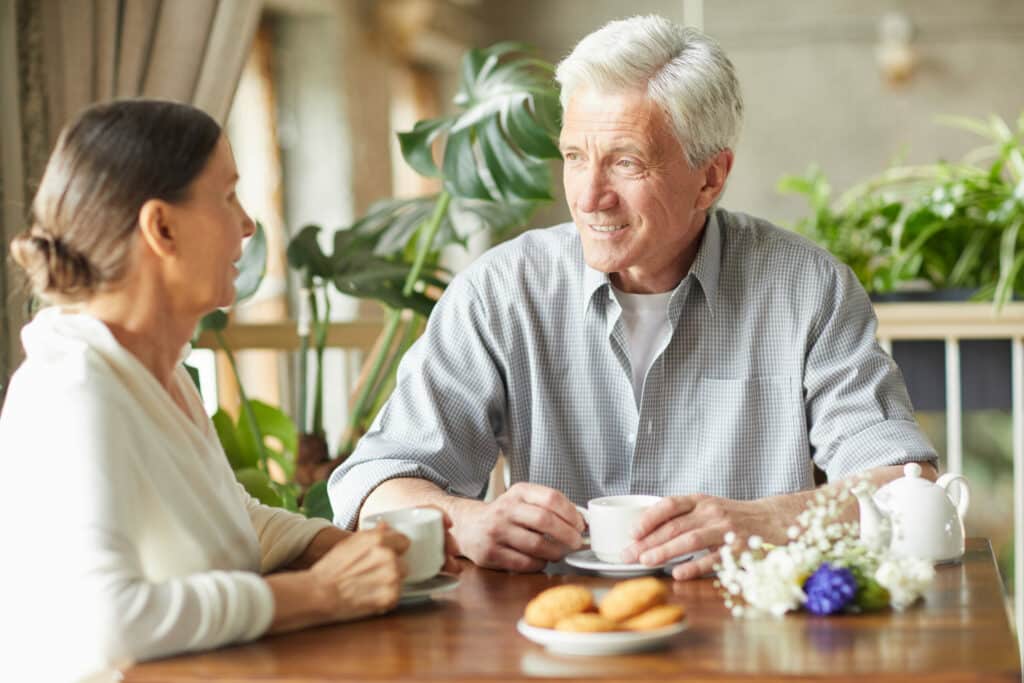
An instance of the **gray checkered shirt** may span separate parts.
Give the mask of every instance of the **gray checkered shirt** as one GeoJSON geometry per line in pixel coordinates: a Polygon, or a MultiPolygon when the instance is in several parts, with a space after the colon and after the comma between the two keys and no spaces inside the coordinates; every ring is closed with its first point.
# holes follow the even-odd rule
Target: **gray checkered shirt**
{"type": "Polygon", "coordinates": [[[606,275],[586,266],[578,233],[572,224],[533,230],[486,253],[453,280],[433,312],[425,332],[400,363],[395,391],[353,454],[330,478],[329,491],[337,525],[352,527],[364,500],[381,482],[398,477],[423,477],[454,495],[481,498],[499,451],[508,458],[512,482],[528,481],[559,489],[579,505],[596,496],[631,493],[666,495],[698,492],[746,500],[813,487],[812,459],[833,480],[871,467],[936,459],[933,449],[917,427],[899,369],[875,341],[876,320],[867,296],[849,269],[803,238],[746,215],[718,209],[710,216],[695,262],[669,299],[670,342],[648,371],[638,408],[620,310],[606,275]]]}

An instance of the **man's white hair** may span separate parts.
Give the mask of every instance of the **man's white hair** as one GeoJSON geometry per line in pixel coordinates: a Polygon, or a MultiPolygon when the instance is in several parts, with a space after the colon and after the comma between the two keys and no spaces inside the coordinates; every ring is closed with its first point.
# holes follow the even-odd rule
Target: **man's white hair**
{"type": "Polygon", "coordinates": [[[691,168],[698,168],[723,149],[734,149],[741,128],[743,109],[742,98],[733,65],[716,41],[695,28],[681,26],[660,16],[637,16],[627,19],[613,21],[583,38],[557,68],[556,79],[561,86],[561,102],[564,109],[576,87],[583,86],[602,92],[618,92],[646,88],[649,98],[668,115],[691,168]]]}

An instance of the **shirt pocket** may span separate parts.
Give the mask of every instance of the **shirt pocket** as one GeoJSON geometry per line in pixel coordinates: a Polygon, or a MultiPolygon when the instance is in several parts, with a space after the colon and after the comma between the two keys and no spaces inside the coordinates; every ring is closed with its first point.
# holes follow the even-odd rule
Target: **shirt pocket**
{"type": "Polygon", "coordinates": [[[809,488],[814,485],[800,380],[791,376],[765,376],[736,379],[702,378],[699,384],[700,415],[698,465],[702,491],[713,495],[746,500],[809,488]]]}

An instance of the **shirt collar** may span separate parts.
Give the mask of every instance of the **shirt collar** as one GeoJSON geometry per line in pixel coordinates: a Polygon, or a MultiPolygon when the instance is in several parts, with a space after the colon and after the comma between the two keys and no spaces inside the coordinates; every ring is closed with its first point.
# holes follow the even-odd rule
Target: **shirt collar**
{"type": "Polygon", "coordinates": [[[721,266],[721,229],[719,222],[717,210],[712,210],[706,222],[702,242],[690,270],[700,284],[705,296],[710,312],[714,314],[721,266]]]}
{"type": "MultiPolygon", "coordinates": [[[[717,210],[711,210],[705,225],[702,241],[689,272],[698,280],[704,293],[710,312],[714,313],[721,265],[721,236],[717,210]]],[[[607,285],[606,291],[610,292],[611,283],[606,273],[596,270],[584,263],[583,294],[583,305],[585,313],[596,293],[607,285]]]]}

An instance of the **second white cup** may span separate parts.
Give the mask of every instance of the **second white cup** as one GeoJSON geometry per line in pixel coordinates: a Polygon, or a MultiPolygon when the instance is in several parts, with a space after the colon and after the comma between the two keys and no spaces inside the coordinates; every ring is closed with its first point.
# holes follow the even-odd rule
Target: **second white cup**
{"type": "Polygon", "coordinates": [[[591,549],[601,562],[616,564],[624,563],[620,553],[635,541],[632,535],[633,529],[639,519],[648,508],[662,499],[658,496],[644,495],[621,495],[591,499],[588,503],[589,528],[591,549]]]}
{"type": "Polygon", "coordinates": [[[362,521],[360,529],[372,529],[382,521],[387,523],[391,528],[408,537],[411,544],[403,556],[408,570],[404,584],[418,583],[432,578],[439,573],[444,563],[444,525],[441,511],[433,508],[408,508],[384,512],[369,516],[362,521]]]}

